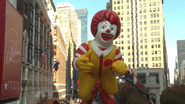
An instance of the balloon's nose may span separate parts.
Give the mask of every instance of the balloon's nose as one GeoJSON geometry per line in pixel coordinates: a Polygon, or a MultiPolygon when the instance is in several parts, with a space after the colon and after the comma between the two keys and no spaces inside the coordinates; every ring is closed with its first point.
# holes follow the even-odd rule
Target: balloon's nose
{"type": "Polygon", "coordinates": [[[110,31],[110,29],[108,29],[105,31],[109,33],[110,31]]]}

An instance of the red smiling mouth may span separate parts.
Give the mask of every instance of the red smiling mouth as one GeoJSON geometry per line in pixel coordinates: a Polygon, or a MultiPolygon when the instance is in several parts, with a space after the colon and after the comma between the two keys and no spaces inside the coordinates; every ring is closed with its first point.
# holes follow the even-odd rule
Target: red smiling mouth
{"type": "Polygon", "coordinates": [[[108,41],[112,39],[113,37],[113,35],[111,34],[102,33],[101,36],[104,41],[108,41]]]}

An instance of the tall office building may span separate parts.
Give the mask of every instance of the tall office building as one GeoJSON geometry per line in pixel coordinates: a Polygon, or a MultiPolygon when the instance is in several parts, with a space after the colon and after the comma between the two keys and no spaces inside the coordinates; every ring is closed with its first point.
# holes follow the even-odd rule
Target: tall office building
{"type": "Polygon", "coordinates": [[[164,35],[164,20],[163,7],[162,9],[163,4],[163,0],[110,0],[110,4],[109,2],[106,7],[108,10],[112,10],[116,12],[119,15],[121,23],[121,32],[119,37],[115,40],[114,39],[114,44],[118,46],[120,49],[123,57],[123,61],[130,67],[134,69],[141,68],[139,67],[152,68],[162,68],[166,70],[167,69],[166,58],[166,51],[164,35]]]}
{"type": "Polygon", "coordinates": [[[49,17],[51,21],[51,26],[53,41],[54,47],[53,45],[54,53],[54,58],[53,56],[54,65],[52,66],[56,65],[57,66],[58,64],[58,68],[53,67],[53,82],[54,83],[53,90],[53,102],[61,101],[59,100],[64,99],[66,94],[65,95],[66,88],[65,90],[66,82],[66,65],[65,65],[67,57],[66,54],[66,43],[67,45],[65,38],[64,33],[59,20],[57,20],[57,15],[56,10],[54,5],[53,0],[49,0],[51,1],[48,1],[48,10],[47,12],[49,17]]]}
{"type": "Polygon", "coordinates": [[[174,85],[179,85],[180,84],[179,81],[179,72],[178,63],[178,59],[176,55],[175,59],[175,63],[174,74],[174,85]]]}
{"type": "Polygon", "coordinates": [[[185,60],[185,40],[178,40],[177,43],[177,50],[178,62],[179,76],[179,82],[180,80],[180,83],[183,78],[184,77],[180,75],[182,75],[182,70],[181,69],[183,68],[181,68],[183,64],[183,60],[185,60]]]}
{"type": "MultiPolygon", "coordinates": [[[[78,45],[78,32],[80,28],[81,30],[81,27],[78,27],[79,21],[77,13],[76,14],[75,9],[73,5],[72,5],[68,2],[64,2],[60,3],[57,3],[57,11],[59,18],[57,18],[61,21],[62,21],[66,22],[64,23],[66,26],[64,31],[70,33],[65,35],[67,35],[66,38],[68,38],[69,38],[71,34],[74,41],[76,45],[77,43],[78,45]],[[63,19],[65,18],[68,20],[63,19]]],[[[67,40],[69,39],[65,39],[67,40]]]]}
{"type": "Polygon", "coordinates": [[[76,9],[75,11],[78,15],[78,17],[81,21],[81,43],[87,42],[88,40],[88,12],[86,8],[84,9],[76,9]]]}
{"type": "Polygon", "coordinates": [[[78,41],[78,37],[81,29],[80,25],[81,23],[79,22],[81,22],[78,18],[78,16],[73,5],[72,5],[68,2],[64,2],[60,3],[57,3],[57,19],[60,20],[61,26],[63,30],[63,31],[66,41],[67,44],[66,49],[67,58],[66,65],[66,96],[67,94],[66,98],[70,98],[71,90],[71,86],[73,81],[74,82],[73,74],[73,70],[75,70],[71,67],[72,65],[72,61],[74,57],[74,52],[76,51],[73,49],[77,47],[80,42],[78,41]]]}

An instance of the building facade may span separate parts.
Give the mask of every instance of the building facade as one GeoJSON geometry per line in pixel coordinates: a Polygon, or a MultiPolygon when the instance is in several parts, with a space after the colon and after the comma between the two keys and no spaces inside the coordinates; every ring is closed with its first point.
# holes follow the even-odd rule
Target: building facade
{"type": "Polygon", "coordinates": [[[63,32],[62,31],[62,27],[61,29],[60,24],[59,22],[55,24],[54,23],[54,27],[56,32],[54,39],[54,61],[55,59],[54,63],[58,62],[57,61],[61,64],[59,64],[59,69],[55,72],[54,70],[53,82],[54,80],[54,93],[53,93],[55,98],[59,98],[57,100],[65,98],[66,94],[65,92],[66,90],[65,85],[66,87],[66,64],[65,66],[67,58],[66,53],[66,43],[63,32]]]}
{"type": "Polygon", "coordinates": [[[68,2],[64,2],[60,3],[57,3],[57,19],[60,21],[62,29],[63,29],[65,37],[67,44],[66,51],[67,55],[66,68],[66,97],[68,101],[71,96],[72,92],[73,94],[72,88],[74,84],[75,80],[74,75],[73,76],[74,69],[72,67],[72,61],[74,57],[75,49],[76,51],[76,46],[78,46],[81,42],[78,40],[80,35],[79,35],[81,31],[81,22],[78,18],[78,16],[73,5],[72,5],[68,2]]]}
{"type": "Polygon", "coordinates": [[[178,63],[179,75],[179,79],[180,83],[181,81],[183,77],[182,75],[181,77],[181,71],[182,73],[181,68],[182,63],[183,65],[183,60],[185,60],[185,40],[177,40],[177,51],[178,63]]]}
{"type": "Polygon", "coordinates": [[[163,3],[162,0],[157,0],[151,1],[145,0],[134,0],[136,1],[128,0],[111,0],[109,4],[108,2],[107,8],[114,11],[119,15],[121,23],[121,31],[120,35],[114,42],[120,49],[122,53],[124,61],[125,62],[127,63],[129,67],[134,68],[142,67],[159,68],[163,68],[165,67],[164,62],[164,58],[165,54],[164,53],[166,52],[164,44],[164,19],[162,7],[163,3]]]}
{"type": "Polygon", "coordinates": [[[181,73],[180,71],[181,77],[182,79],[180,83],[185,85],[185,61],[184,59],[181,65],[180,69],[181,73]]]}
{"type": "Polygon", "coordinates": [[[174,74],[174,85],[179,85],[180,84],[179,81],[179,72],[178,63],[178,59],[176,55],[175,59],[175,63],[174,74]]]}
{"type": "Polygon", "coordinates": [[[76,9],[75,11],[78,15],[78,17],[81,21],[81,43],[87,42],[88,40],[88,12],[86,8],[84,9],[76,9]]]}
{"type": "MultiPolygon", "coordinates": [[[[167,88],[166,83],[166,76],[164,70],[161,68],[156,68],[158,69],[154,68],[146,68],[142,69],[144,68],[140,68],[138,69],[134,69],[133,71],[137,77],[140,82],[144,85],[146,84],[146,77],[149,76],[155,76],[156,78],[156,85],[159,85],[160,89],[160,94],[158,95],[162,94],[162,91],[167,88]]],[[[134,76],[132,72],[130,75],[129,73],[128,80],[133,83],[137,83],[137,80],[134,76]]]]}
{"type": "MultiPolygon", "coordinates": [[[[62,20],[59,18],[57,18],[61,20],[60,21],[64,21],[66,25],[69,26],[69,30],[67,30],[71,33],[70,34],[72,37],[76,45],[78,44],[78,32],[80,28],[81,30],[81,27],[78,27],[79,21],[77,13],[76,14],[75,9],[73,5],[72,5],[68,2],[63,2],[61,3],[57,3],[57,12],[60,16],[61,13],[61,15],[65,15],[65,19],[66,18],[68,19],[65,21],[66,20],[62,20]],[[68,21],[68,24],[66,24],[67,23],[68,21]]],[[[67,38],[69,37],[68,35],[67,38]]]]}
{"type": "Polygon", "coordinates": [[[52,82],[53,77],[52,73],[53,67],[53,45],[51,31],[51,23],[47,13],[47,3],[49,3],[45,0],[17,0],[17,9],[22,16],[23,18],[23,33],[22,64],[22,70],[21,75],[22,73],[21,79],[22,77],[21,88],[21,95],[19,101],[20,104],[37,104],[38,102],[42,103],[46,102],[50,99],[52,99],[53,93],[53,80],[52,82]],[[43,53],[43,56],[40,54],[43,53]]]}
{"type": "Polygon", "coordinates": [[[48,15],[50,19],[52,24],[51,25],[52,34],[54,46],[54,63],[55,65],[58,61],[59,63],[59,65],[58,69],[53,68],[53,80],[54,84],[53,93],[53,100],[59,102],[63,99],[65,98],[65,94],[66,88],[65,90],[66,82],[66,65],[65,65],[67,57],[66,50],[66,46],[67,46],[64,34],[64,32],[61,26],[60,22],[57,18],[57,15],[55,7],[53,3],[53,0],[49,0],[48,3],[48,15]]]}
{"type": "Polygon", "coordinates": [[[163,4],[163,0],[155,0],[151,1],[147,0],[110,0],[110,1],[106,6],[107,10],[112,10],[116,12],[120,18],[121,24],[121,30],[120,35],[115,41],[114,39],[114,44],[118,46],[119,47],[122,54],[123,61],[129,66],[127,67],[133,68],[133,69],[145,67],[146,68],[163,68],[165,71],[166,75],[168,74],[167,59],[167,55],[165,43],[164,32],[164,23],[163,4]]]}

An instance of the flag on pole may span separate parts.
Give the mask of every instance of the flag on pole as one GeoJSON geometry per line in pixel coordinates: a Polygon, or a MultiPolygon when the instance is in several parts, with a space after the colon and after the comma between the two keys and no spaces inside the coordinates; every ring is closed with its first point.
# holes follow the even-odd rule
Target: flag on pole
{"type": "Polygon", "coordinates": [[[42,59],[42,63],[43,65],[46,61],[46,57],[47,47],[41,52],[42,59]]]}
{"type": "Polygon", "coordinates": [[[55,72],[58,71],[59,67],[59,63],[60,64],[58,61],[54,64],[55,72]]]}

